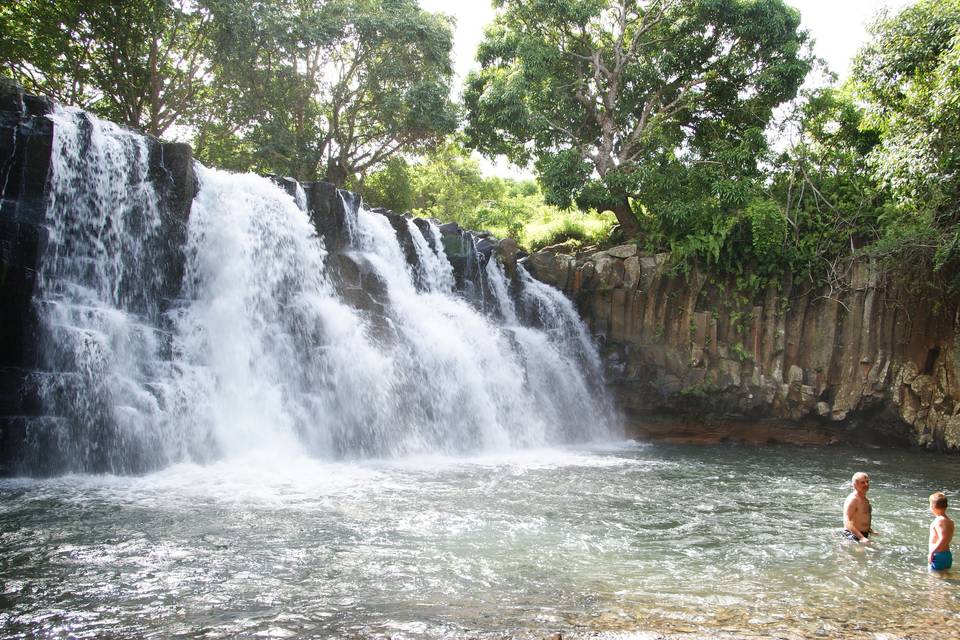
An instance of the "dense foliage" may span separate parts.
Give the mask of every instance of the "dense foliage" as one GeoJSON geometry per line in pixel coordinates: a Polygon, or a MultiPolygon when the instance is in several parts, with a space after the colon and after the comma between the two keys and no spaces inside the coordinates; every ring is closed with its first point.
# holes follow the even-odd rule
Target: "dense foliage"
{"type": "Polygon", "coordinates": [[[107,0],[18,0],[0,4],[0,62],[5,72],[29,91],[50,96],[65,104],[82,107],[113,121],[159,136],[164,135],[173,124],[189,124],[206,106],[210,17],[194,9],[194,3],[184,0],[144,0],[140,2],[111,2],[107,0]]]}
{"type": "Polygon", "coordinates": [[[457,111],[450,100],[452,31],[449,19],[423,11],[414,0],[333,0],[321,3],[298,0],[204,0],[213,14],[215,53],[213,57],[216,85],[224,100],[224,109],[200,126],[198,153],[203,159],[221,147],[237,147],[236,137],[251,148],[251,162],[257,170],[310,178],[320,175],[340,186],[352,175],[366,172],[401,152],[414,153],[438,142],[457,128],[457,111]]]}
{"type": "Polygon", "coordinates": [[[464,90],[465,130],[456,134],[459,107],[451,101],[452,20],[422,10],[416,0],[145,0],[137,2],[19,0],[0,4],[0,71],[26,88],[158,136],[188,136],[201,162],[226,168],[331,180],[361,191],[368,203],[515,237],[529,249],[568,240],[575,244],[609,241],[614,219],[621,227],[615,241],[632,240],[653,251],[671,251],[677,265],[777,277],[789,272],[814,284],[841,284],[849,260],[867,255],[907,277],[960,284],[960,0],[921,0],[897,12],[879,14],[847,84],[796,94],[812,63],[797,12],[780,0],[497,0],[498,14],[478,52],[479,70],[468,76],[464,90]],[[485,177],[470,149],[535,167],[538,182],[485,177]],[[776,107],[783,104],[777,129],[771,126],[776,107]]]}
{"type": "MultiPolygon", "coordinates": [[[[879,142],[878,132],[866,123],[863,112],[848,91],[834,88],[826,88],[806,94],[786,119],[785,126],[791,130],[792,139],[789,147],[772,161],[767,195],[784,225],[774,252],[756,256],[761,267],[776,272],[789,271],[821,279],[825,276],[836,280],[842,271],[844,261],[855,256],[861,248],[875,242],[882,236],[884,221],[896,213],[890,198],[864,160],[879,142]]],[[[757,244],[757,229],[754,225],[752,235],[757,244]]]]}
{"type": "Polygon", "coordinates": [[[392,159],[383,169],[373,173],[362,182],[350,186],[360,192],[367,204],[445,221],[458,222],[463,228],[489,231],[501,237],[514,237],[524,247],[535,250],[547,245],[570,241],[570,247],[599,243],[607,239],[613,222],[611,215],[560,209],[546,203],[538,185],[533,180],[517,180],[483,176],[479,164],[456,138],[425,155],[419,162],[409,162],[401,158],[392,159]]]}
{"type": "Polygon", "coordinates": [[[799,13],[776,0],[499,0],[501,11],[477,53],[482,69],[468,78],[464,97],[471,143],[487,154],[505,154],[520,163],[532,158],[550,203],[613,210],[627,237],[637,235],[636,204],[685,226],[692,214],[716,226],[728,206],[742,206],[749,193],[748,181],[756,176],[756,159],[764,147],[763,131],[776,105],[793,98],[809,67],[802,50],[807,36],[799,30],[799,13]],[[678,207],[672,206],[678,189],[684,194],[678,207]],[[705,205],[717,211],[712,215],[698,211],[705,205]]]}
{"type": "Polygon", "coordinates": [[[867,156],[873,173],[898,204],[898,215],[888,220],[878,252],[899,260],[925,258],[951,280],[956,280],[960,261],[960,85],[960,0],[923,0],[895,15],[884,15],[873,25],[871,42],[856,57],[854,69],[855,89],[867,106],[867,122],[879,132],[879,143],[867,156]]]}
{"type": "Polygon", "coordinates": [[[203,162],[234,169],[278,173],[308,179],[323,177],[342,185],[348,176],[375,168],[397,153],[413,153],[437,142],[457,127],[457,110],[449,98],[452,79],[451,55],[452,35],[450,19],[421,10],[415,0],[196,0],[145,0],[141,2],[109,2],[101,0],[21,1],[0,5],[0,59],[4,72],[28,89],[159,136],[176,124],[193,131],[196,154],[203,162]]]}
{"type": "Polygon", "coordinates": [[[816,284],[842,285],[850,259],[870,255],[908,279],[918,276],[960,283],[960,210],[960,1],[922,1],[896,14],[881,14],[872,27],[872,41],[859,53],[852,82],[806,93],[792,101],[781,121],[776,153],[769,148],[772,107],[792,97],[810,66],[796,14],[776,2],[658,2],[566,1],[561,3],[503,0],[501,14],[480,50],[481,71],[469,78],[465,96],[470,142],[485,152],[534,159],[548,202],[614,210],[624,230],[651,250],[670,250],[677,265],[778,277],[787,272],[816,284]],[[661,48],[644,45],[652,37],[661,48]]]}

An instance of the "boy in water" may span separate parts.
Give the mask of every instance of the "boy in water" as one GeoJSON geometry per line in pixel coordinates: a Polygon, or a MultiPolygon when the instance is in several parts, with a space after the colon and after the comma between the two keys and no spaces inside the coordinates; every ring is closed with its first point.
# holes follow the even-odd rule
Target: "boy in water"
{"type": "Polygon", "coordinates": [[[930,511],[935,517],[930,527],[929,548],[928,562],[930,571],[940,571],[948,569],[952,566],[952,554],[949,548],[954,531],[954,522],[945,514],[948,502],[946,496],[941,492],[936,492],[929,497],[930,511]]]}

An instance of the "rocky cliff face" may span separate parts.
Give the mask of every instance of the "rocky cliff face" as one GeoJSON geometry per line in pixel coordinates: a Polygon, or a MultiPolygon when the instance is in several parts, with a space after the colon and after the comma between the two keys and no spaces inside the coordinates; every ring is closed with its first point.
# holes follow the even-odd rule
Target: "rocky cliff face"
{"type": "Polygon", "coordinates": [[[608,381],[624,408],[633,431],[641,436],[817,442],[844,441],[895,441],[940,449],[960,450],[960,387],[958,383],[958,302],[883,284],[869,262],[854,263],[846,279],[851,285],[844,291],[817,289],[788,277],[759,290],[750,278],[719,280],[697,272],[681,275],[670,270],[666,254],[644,255],[633,245],[624,245],[579,257],[540,252],[524,260],[533,276],[561,288],[574,298],[594,333],[603,341],[608,381]],[[766,423],[774,428],[745,427],[766,423]]]}
{"type": "MultiPolygon", "coordinates": [[[[513,241],[474,235],[452,224],[441,226],[439,240],[454,267],[457,289],[482,306],[490,303],[482,267],[494,254],[515,281],[517,258],[534,277],[562,289],[576,301],[585,319],[604,345],[608,381],[637,436],[685,439],[812,442],[876,439],[941,449],[960,449],[960,391],[958,387],[958,302],[885,285],[868,263],[855,264],[845,280],[851,285],[843,291],[813,289],[788,277],[761,289],[750,276],[720,281],[697,272],[681,275],[670,270],[666,254],[644,255],[630,244],[579,257],[543,252],[525,257],[513,241]]],[[[46,209],[53,130],[49,101],[25,95],[16,87],[0,86],[0,290],[4,303],[0,307],[0,471],[7,466],[45,411],[27,381],[42,368],[34,295],[48,234],[46,209]]],[[[384,305],[384,286],[350,248],[348,236],[359,204],[353,195],[324,183],[298,183],[277,179],[303,202],[331,253],[332,270],[346,301],[361,309],[375,312],[384,305]]],[[[169,266],[162,291],[165,300],[176,296],[182,270],[180,250],[196,184],[189,147],[150,141],[150,179],[159,194],[168,226],[158,251],[169,266]]],[[[397,215],[384,211],[403,242],[410,232],[406,222],[397,215]]]]}
{"type": "MultiPolygon", "coordinates": [[[[56,417],[42,401],[39,390],[51,366],[51,356],[44,352],[44,343],[51,328],[42,326],[38,307],[51,302],[37,299],[37,290],[50,242],[49,197],[56,124],[49,116],[55,112],[51,100],[26,94],[18,87],[0,79],[0,469],[4,473],[18,452],[27,449],[26,443],[54,439],[56,417]]],[[[187,218],[196,188],[191,148],[186,144],[166,143],[145,137],[148,151],[146,180],[156,192],[160,205],[160,231],[142,242],[142,253],[163,267],[154,286],[164,312],[179,290],[184,266],[182,248],[185,240],[187,218]]],[[[21,461],[26,463],[56,467],[57,460],[21,461]]],[[[89,141],[90,120],[84,120],[79,127],[89,141]]]]}

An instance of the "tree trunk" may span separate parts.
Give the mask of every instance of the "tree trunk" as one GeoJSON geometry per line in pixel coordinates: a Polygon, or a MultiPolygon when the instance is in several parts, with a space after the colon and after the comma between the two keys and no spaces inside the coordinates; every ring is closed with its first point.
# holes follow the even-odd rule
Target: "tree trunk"
{"type": "Polygon", "coordinates": [[[342,188],[345,184],[349,173],[339,160],[340,159],[333,158],[328,163],[325,180],[335,185],[339,188],[342,188]]]}
{"type": "Polygon", "coordinates": [[[617,219],[625,240],[631,239],[639,235],[640,229],[638,222],[627,197],[625,196],[617,200],[611,208],[617,219]]]}

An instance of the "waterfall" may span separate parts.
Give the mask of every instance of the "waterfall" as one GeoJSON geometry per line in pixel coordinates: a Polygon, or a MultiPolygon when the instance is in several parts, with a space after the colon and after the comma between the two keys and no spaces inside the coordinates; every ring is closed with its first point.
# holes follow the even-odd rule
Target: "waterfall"
{"type": "MultiPolygon", "coordinates": [[[[325,275],[325,251],[307,216],[296,201],[269,180],[251,175],[236,175],[200,167],[200,189],[191,212],[184,295],[188,301],[177,316],[176,358],[196,371],[193,383],[203,390],[192,407],[194,423],[205,426],[218,450],[232,456],[268,448],[281,453],[301,450],[299,434],[309,431],[323,416],[324,403],[316,391],[321,385],[323,352],[336,326],[359,323],[334,297],[325,275]]],[[[336,335],[341,342],[350,338],[336,335]]]]}
{"type": "Polygon", "coordinates": [[[429,221],[434,247],[423,235],[419,226],[408,220],[408,228],[411,235],[418,258],[419,272],[419,279],[427,290],[437,292],[450,292],[454,286],[454,276],[452,266],[443,253],[442,242],[437,225],[429,221]]]}
{"type": "Polygon", "coordinates": [[[30,377],[49,417],[43,429],[30,434],[37,447],[51,448],[47,455],[65,457],[73,467],[119,469],[162,464],[180,456],[168,409],[173,401],[172,370],[161,354],[169,348],[170,334],[160,310],[163,289],[162,220],[157,195],[148,178],[148,139],[75,110],[59,108],[50,116],[55,123],[47,213],[49,236],[35,300],[41,323],[40,349],[42,369],[30,377]]]}
{"type": "Polygon", "coordinates": [[[485,270],[486,281],[500,312],[504,322],[508,325],[516,325],[518,322],[515,305],[509,293],[509,284],[502,267],[492,256],[488,261],[485,270]]]}
{"type": "Polygon", "coordinates": [[[297,183],[295,187],[294,199],[297,206],[302,210],[306,211],[308,207],[307,197],[306,193],[301,184],[297,183]]]}
{"type": "Polygon", "coordinates": [[[518,265],[518,271],[523,287],[521,304],[529,323],[542,327],[555,344],[562,345],[571,350],[584,365],[585,369],[595,375],[601,370],[602,366],[599,354],[586,326],[579,317],[572,302],[559,290],[533,278],[522,265],[518,265]]]}
{"type": "Polygon", "coordinates": [[[49,370],[37,377],[58,444],[66,469],[129,472],[161,467],[174,462],[257,456],[285,457],[306,455],[332,460],[442,452],[452,454],[580,442],[611,435],[612,413],[601,388],[600,357],[570,304],[560,293],[531,279],[521,267],[518,306],[500,265],[491,258],[484,276],[501,313],[488,313],[481,298],[455,291],[455,275],[438,226],[430,221],[406,222],[413,248],[399,244],[397,221],[359,207],[341,192],[348,246],[338,255],[329,254],[310,217],[303,188],[285,190],[266,178],[197,167],[199,186],[190,214],[179,291],[171,296],[166,279],[173,270],[156,248],[165,220],[146,169],[150,149],[146,139],[78,112],[58,110],[49,207],[51,238],[38,298],[49,370]],[[347,262],[358,270],[355,283],[342,271],[347,262]]]}
{"type": "Polygon", "coordinates": [[[431,234],[431,243],[433,247],[436,258],[437,270],[439,273],[438,280],[439,290],[446,291],[451,291],[455,285],[455,280],[453,268],[444,251],[444,245],[442,235],[438,225],[432,220],[426,221],[431,234]]]}

